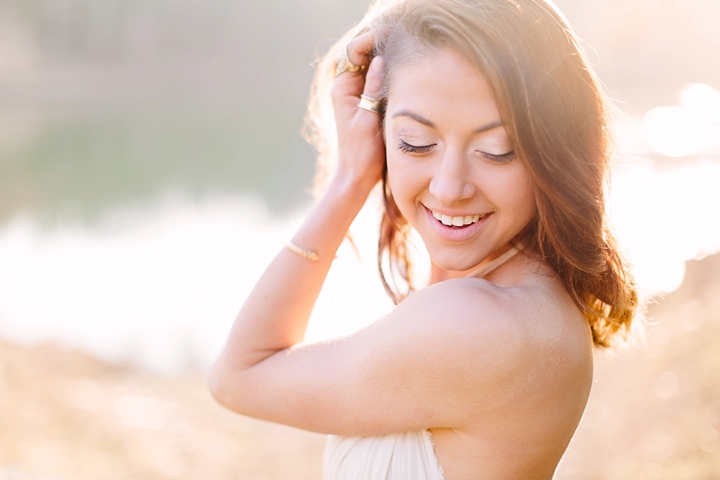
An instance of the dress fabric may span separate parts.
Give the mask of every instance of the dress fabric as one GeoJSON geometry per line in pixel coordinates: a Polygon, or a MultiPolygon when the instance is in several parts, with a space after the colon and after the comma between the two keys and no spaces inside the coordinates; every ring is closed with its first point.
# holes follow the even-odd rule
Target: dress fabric
{"type": "Polygon", "coordinates": [[[387,435],[363,437],[345,437],[330,435],[326,445],[323,460],[324,480],[444,480],[442,468],[438,463],[431,434],[427,429],[387,435]]]}

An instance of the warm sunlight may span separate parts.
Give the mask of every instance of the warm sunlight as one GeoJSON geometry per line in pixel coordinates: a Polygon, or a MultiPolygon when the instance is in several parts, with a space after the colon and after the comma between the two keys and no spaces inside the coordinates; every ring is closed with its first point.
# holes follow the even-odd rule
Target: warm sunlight
{"type": "Polygon", "coordinates": [[[682,157],[692,154],[703,153],[713,150],[717,151],[720,140],[720,93],[709,85],[699,84],[690,84],[680,94],[680,106],[658,107],[649,110],[645,116],[645,127],[647,138],[652,149],[664,155],[672,157],[682,157]]]}

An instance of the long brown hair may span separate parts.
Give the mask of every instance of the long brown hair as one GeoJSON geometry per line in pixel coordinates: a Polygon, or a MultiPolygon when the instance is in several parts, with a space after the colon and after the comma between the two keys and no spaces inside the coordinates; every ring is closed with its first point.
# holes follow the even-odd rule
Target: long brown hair
{"type": "MultiPolygon", "coordinates": [[[[596,346],[608,346],[613,338],[627,333],[638,306],[638,296],[633,279],[606,225],[604,192],[610,158],[610,139],[607,126],[607,100],[577,38],[560,12],[544,0],[376,0],[361,23],[345,35],[320,63],[310,103],[308,122],[325,172],[337,149],[328,92],[336,53],[356,34],[372,29],[376,36],[376,54],[385,56],[385,100],[396,68],[414,56],[450,47],[462,53],[480,69],[493,89],[506,130],[531,178],[538,211],[536,216],[515,239],[555,271],[589,323],[596,346]]],[[[411,229],[396,207],[390,188],[383,179],[384,211],[380,230],[378,264],[385,288],[396,303],[402,300],[412,288],[407,234],[411,229]]]]}

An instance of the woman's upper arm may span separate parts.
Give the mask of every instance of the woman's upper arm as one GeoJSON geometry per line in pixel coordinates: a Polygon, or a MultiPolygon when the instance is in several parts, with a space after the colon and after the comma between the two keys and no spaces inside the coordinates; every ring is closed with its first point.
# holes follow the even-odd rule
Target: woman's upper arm
{"type": "Polygon", "coordinates": [[[433,427],[460,427],[468,423],[476,410],[498,399],[496,394],[518,378],[517,371],[523,368],[522,331],[505,307],[506,302],[490,289],[465,282],[444,282],[413,294],[384,318],[351,336],[326,342],[298,346],[278,352],[252,367],[237,371],[224,364],[222,355],[211,376],[212,392],[224,406],[243,414],[314,431],[347,435],[371,435],[433,427]]]}

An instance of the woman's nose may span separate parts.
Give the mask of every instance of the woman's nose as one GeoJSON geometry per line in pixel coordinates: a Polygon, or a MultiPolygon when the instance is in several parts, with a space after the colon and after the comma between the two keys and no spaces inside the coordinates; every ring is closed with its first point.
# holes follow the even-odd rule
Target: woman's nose
{"type": "Polygon", "coordinates": [[[467,199],[471,197],[475,194],[476,189],[469,177],[468,170],[467,159],[460,153],[447,152],[440,161],[435,170],[429,186],[429,191],[441,204],[450,206],[459,201],[467,199]]]}

